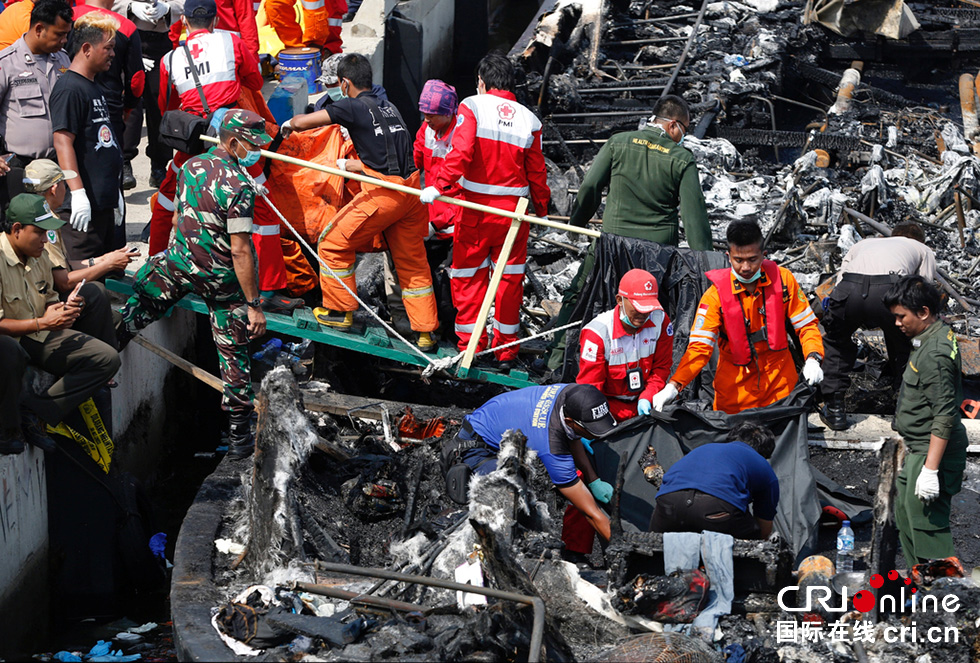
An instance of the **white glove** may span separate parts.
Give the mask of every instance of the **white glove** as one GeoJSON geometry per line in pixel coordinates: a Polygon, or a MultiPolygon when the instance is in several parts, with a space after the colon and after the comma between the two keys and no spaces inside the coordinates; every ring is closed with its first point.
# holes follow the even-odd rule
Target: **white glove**
{"type": "Polygon", "coordinates": [[[808,385],[813,386],[818,384],[823,381],[824,374],[819,360],[814,357],[810,357],[806,361],[802,370],[802,374],[808,385]]]}
{"type": "Polygon", "coordinates": [[[151,12],[151,5],[148,3],[141,0],[136,0],[131,2],[129,8],[134,17],[146,22],[152,23],[156,21],[156,19],[150,18],[151,12]]]}
{"type": "Polygon", "coordinates": [[[155,22],[164,17],[170,9],[167,4],[158,0],[152,4],[147,3],[148,7],[145,12],[148,21],[155,22]]]}
{"type": "Polygon", "coordinates": [[[440,194],[439,190],[433,186],[429,186],[424,189],[420,195],[420,201],[424,204],[431,204],[440,194]]]}
{"type": "Polygon", "coordinates": [[[652,397],[651,402],[653,409],[659,412],[662,412],[665,405],[676,399],[679,393],[673,383],[668,382],[668,384],[656,394],[652,397]]]}
{"type": "Polygon", "coordinates": [[[144,70],[146,72],[150,72],[154,70],[156,65],[156,61],[154,59],[142,57],[144,70]]]}
{"type": "Polygon", "coordinates": [[[938,497],[940,489],[938,475],[938,470],[930,470],[923,466],[916,481],[915,488],[915,495],[922,501],[927,503],[932,501],[938,497]]]}
{"type": "Polygon", "coordinates": [[[71,210],[70,223],[73,228],[80,232],[87,232],[91,221],[92,209],[86,192],[83,188],[71,191],[71,210]]]}
{"type": "Polygon", "coordinates": [[[342,158],[338,158],[336,161],[337,168],[341,170],[346,171],[347,170],[346,165],[348,161],[348,159],[342,158]]]}
{"type": "Polygon", "coordinates": [[[115,226],[122,226],[125,213],[125,200],[122,191],[120,190],[117,206],[114,210],[114,218],[115,226]]]}

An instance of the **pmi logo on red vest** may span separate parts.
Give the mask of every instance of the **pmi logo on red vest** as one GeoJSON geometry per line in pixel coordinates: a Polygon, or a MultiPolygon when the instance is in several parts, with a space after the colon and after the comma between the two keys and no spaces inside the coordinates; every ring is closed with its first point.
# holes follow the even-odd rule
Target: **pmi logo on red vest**
{"type": "MultiPolygon", "coordinates": [[[[844,588],[839,598],[839,605],[833,605],[837,600],[832,589],[824,586],[806,586],[805,601],[798,607],[800,586],[788,586],[781,589],[777,595],[777,603],[782,610],[792,613],[810,613],[819,608],[828,613],[843,613],[853,609],[865,613],[871,612],[875,607],[875,596],[870,590],[862,590],[855,593],[852,602],[853,608],[848,605],[848,588],[844,588]],[[792,605],[787,604],[788,594],[792,594],[792,605]]],[[[955,613],[959,608],[959,597],[954,594],[948,594],[940,598],[936,596],[925,596],[920,603],[916,594],[916,588],[909,587],[910,592],[906,595],[906,587],[901,587],[897,597],[892,594],[881,596],[878,605],[880,612],[905,613],[938,612],[955,613]]],[[[883,575],[875,574],[868,581],[872,589],[880,589],[884,584],[883,575]]],[[[887,575],[890,580],[895,581],[900,577],[897,570],[890,570],[887,575]]],[[[907,586],[911,585],[911,578],[905,578],[901,581],[907,586]]]]}

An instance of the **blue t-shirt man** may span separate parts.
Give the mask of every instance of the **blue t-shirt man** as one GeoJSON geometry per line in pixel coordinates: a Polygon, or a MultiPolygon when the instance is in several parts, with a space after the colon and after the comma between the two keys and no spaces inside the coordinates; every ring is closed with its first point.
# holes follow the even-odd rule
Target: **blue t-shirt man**
{"type": "Polygon", "coordinates": [[[496,396],[465,418],[463,427],[451,443],[459,447],[458,459],[445,468],[448,494],[459,503],[465,502],[470,473],[487,474],[496,469],[498,452],[503,435],[509,430],[520,430],[527,439],[527,448],[535,451],[559,492],[581,511],[595,530],[608,541],[610,534],[609,518],[598,508],[596,501],[607,503],[614,492],[609,484],[598,477],[581,442],[583,435],[591,440],[609,432],[617,425],[610,412],[607,398],[594,385],[556,384],[524,388],[496,396]]]}
{"type": "Polygon", "coordinates": [[[739,438],[725,443],[711,443],[697,447],[671,466],[664,475],[651,525],[653,531],[721,531],[742,538],[768,537],[779,500],[779,481],[766,458],[771,455],[774,444],[771,432],[752,424],[742,424],[733,434],[740,433],[739,438]],[[766,443],[760,444],[752,439],[752,434],[746,427],[765,432],[766,443]],[[749,439],[751,444],[746,443],[741,439],[749,439]]]}

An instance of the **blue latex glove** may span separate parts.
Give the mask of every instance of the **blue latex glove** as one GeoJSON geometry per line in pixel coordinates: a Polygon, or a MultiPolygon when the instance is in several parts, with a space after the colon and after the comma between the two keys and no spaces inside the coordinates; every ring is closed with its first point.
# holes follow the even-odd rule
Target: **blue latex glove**
{"type": "Polygon", "coordinates": [[[63,663],[81,663],[82,658],[74,653],[63,650],[56,653],[53,657],[54,659],[63,663]]]}
{"type": "Polygon", "coordinates": [[[651,401],[644,399],[640,399],[638,402],[638,414],[644,416],[650,415],[652,408],[651,401]]]}
{"type": "Polygon", "coordinates": [[[596,500],[604,504],[609,502],[613,494],[613,487],[608,483],[601,479],[597,479],[587,485],[596,500]]]}
{"type": "Polygon", "coordinates": [[[93,646],[86,656],[86,658],[105,655],[109,653],[111,649],[111,641],[99,640],[97,644],[93,646]]]}
{"type": "Polygon", "coordinates": [[[594,455],[594,452],[591,446],[592,441],[591,439],[582,437],[581,442],[586,451],[591,455],[594,455]]]}

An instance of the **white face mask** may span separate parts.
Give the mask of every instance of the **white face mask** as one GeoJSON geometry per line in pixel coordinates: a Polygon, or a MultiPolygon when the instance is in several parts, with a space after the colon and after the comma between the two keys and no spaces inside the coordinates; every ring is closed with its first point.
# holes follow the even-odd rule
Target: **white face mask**
{"type": "Polygon", "coordinates": [[[732,273],[738,281],[744,284],[748,284],[757,281],[761,278],[762,272],[761,268],[752,276],[748,278],[744,278],[741,276],[732,268],[732,273]]]}

